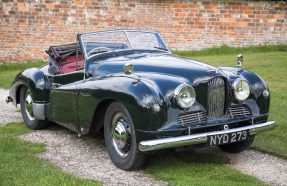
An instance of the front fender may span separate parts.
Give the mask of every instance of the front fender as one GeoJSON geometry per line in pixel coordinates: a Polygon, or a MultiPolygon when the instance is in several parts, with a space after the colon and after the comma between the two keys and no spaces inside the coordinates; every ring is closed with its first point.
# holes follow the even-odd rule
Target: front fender
{"type": "Polygon", "coordinates": [[[148,86],[144,83],[135,79],[129,77],[121,76],[113,77],[109,77],[99,78],[94,78],[88,79],[81,84],[79,88],[80,89],[79,96],[79,112],[81,123],[82,128],[90,128],[92,123],[93,116],[95,111],[99,105],[106,100],[111,100],[120,102],[126,107],[130,114],[133,120],[134,126],[135,124],[136,131],[153,131],[157,129],[157,126],[156,126],[158,118],[156,113],[151,109],[156,102],[153,94],[148,86]]]}
{"type": "Polygon", "coordinates": [[[266,83],[261,77],[254,73],[250,71],[244,69],[240,70],[238,68],[230,67],[220,67],[227,75],[231,84],[233,81],[239,77],[248,81],[250,85],[251,90],[251,94],[248,99],[243,102],[249,105],[255,105],[253,104],[249,104],[247,103],[255,101],[257,106],[255,107],[258,107],[251,110],[255,110],[258,112],[255,114],[264,114],[268,115],[269,114],[270,100],[270,94],[268,97],[264,97],[262,94],[264,90],[268,90],[269,91],[268,87],[266,83]]]}
{"type": "Polygon", "coordinates": [[[12,99],[15,106],[19,103],[20,103],[20,90],[22,85],[29,87],[32,93],[32,95],[34,103],[46,103],[48,102],[48,98],[47,93],[49,93],[49,84],[48,80],[44,74],[43,73],[43,72],[36,68],[30,68],[19,73],[15,78],[11,86],[9,95],[12,99]]]}
{"type": "Polygon", "coordinates": [[[263,93],[264,90],[268,90],[269,91],[268,87],[265,81],[259,76],[254,73],[247,70],[244,70],[241,74],[241,76],[245,78],[250,84],[251,91],[254,99],[255,99],[257,104],[259,108],[259,114],[269,114],[270,100],[270,94],[268,97],[264,97],[262,93],[263,93]]]}

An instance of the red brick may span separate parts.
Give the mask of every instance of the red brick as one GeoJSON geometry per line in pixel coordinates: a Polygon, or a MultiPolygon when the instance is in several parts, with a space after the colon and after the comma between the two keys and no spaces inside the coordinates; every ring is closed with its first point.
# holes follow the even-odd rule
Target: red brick
{"type": "Polygon", "coordinates": [[[182,9],[176,9],[173,11],[178,12],[182,12],[182,9]]]}
{"type": "Polygon", "coordinates": [[[181,5],[179,4],[175,4],[174,3],[173,8],[181,8],[181,5]]]}
{"type": "Polygon", "coordinates": [[[198,49],[226,44],[233,46],[239,46],[248,45],[248,43],[287,43],[287,39],[284,32],[287,28],[286,19],[287,4],[281,4],[279,8],[274,1],[264,1],[264,6],[261,6],[261,1],[248,2],[235,0],[223,1],[218,5],[218,1],[203,1],[167,0],[163,1],[155,0],[136,1],[126,0],[100,0],[72,1],[62,0],[59,4],[55,4],[53,0],[44,0],[40,2],[30,3],[26,0],[15,0],[14,3],[7,3],[4,0],[1,5],[0,16],[0,28],[1,32],[0,39],[0,50],[1,52],[0,61],[22,61],[43,59],[47,59],[47,55],[43,51],[47,49],[50,45],[65,44],[75,40],[75,36],[77,32],[84,32],[117,28],[136,28],[160,31],[163,37],[171,49],[198,49]],[[271,26],[275,29],[267,35],[262,34],[263,29],[268,30],[271,26]],[[10,53],[17,53],[20,55],[11,56],[10,53]]]}
{"type": "Polygon", "coordinates": [[[248,23],[248,26],[255,26],[255,23],[248,23]]]}
{"type": "Polygon", "coordinates": [[[251,10],[244,10],[244,14],[252,14],[253,11],[251,10]]]}

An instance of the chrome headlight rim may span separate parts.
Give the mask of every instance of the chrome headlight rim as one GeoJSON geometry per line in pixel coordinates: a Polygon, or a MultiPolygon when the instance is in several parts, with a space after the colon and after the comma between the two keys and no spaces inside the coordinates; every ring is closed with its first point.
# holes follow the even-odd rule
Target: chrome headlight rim
{"type": "Polygon", "coordinates": [[[251,91],[250,84],[248,83],[249,82],[243,79],[239,78],[235,80],[232,85],[233,89],[233,93],[235,98],[239,101],[243,101],[247,99],[250,95],[251,91]],[[237,93],[239,83],[240,85],[240,82],[242,87],[243,82],[247,84],[244,85],[247,85],[248,89],[246,90],[243,90],[239,91],[239,93],[237,93]],[[244,93],[247,94],[243,96],[245,97],[239,97],[239,94],[241,92],[243,92],[244,91],[244,93]]]}
{"type": "Polygon", "coordinates": [[[184,109],[190,108],[194,103],[195,102],[196,94],[194,88],[190,85],[185,84],[181,84],[175,89],[174,93],[174,97],[176,102],[178,106],[184,109]],[[182,99],[181,96],[181,91],[184,91],[185,89],[185,91],[190,90],[190,95],[192,95],[190,102],[188,104],[184,105],[181,99],[182,99]]]}

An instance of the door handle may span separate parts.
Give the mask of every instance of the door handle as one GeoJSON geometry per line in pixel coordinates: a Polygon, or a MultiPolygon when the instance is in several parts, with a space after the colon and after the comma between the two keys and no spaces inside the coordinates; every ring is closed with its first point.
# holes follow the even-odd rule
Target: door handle
{"type": "Polygon", "coordinates": [[[57,88],[61,87],[61,84],[57,83],[52,83],[52,88],[57,88]]]}

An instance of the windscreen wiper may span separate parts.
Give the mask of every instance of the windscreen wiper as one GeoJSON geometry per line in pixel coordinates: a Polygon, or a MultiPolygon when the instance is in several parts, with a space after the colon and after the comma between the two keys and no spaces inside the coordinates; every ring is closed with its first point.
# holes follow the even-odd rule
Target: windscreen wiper
{"type": "Polygon", "coordinates": [[[168,51],[170,51],[168,49],[161,47],[154,46],[154,48],[161,50],[168,51]]]}

